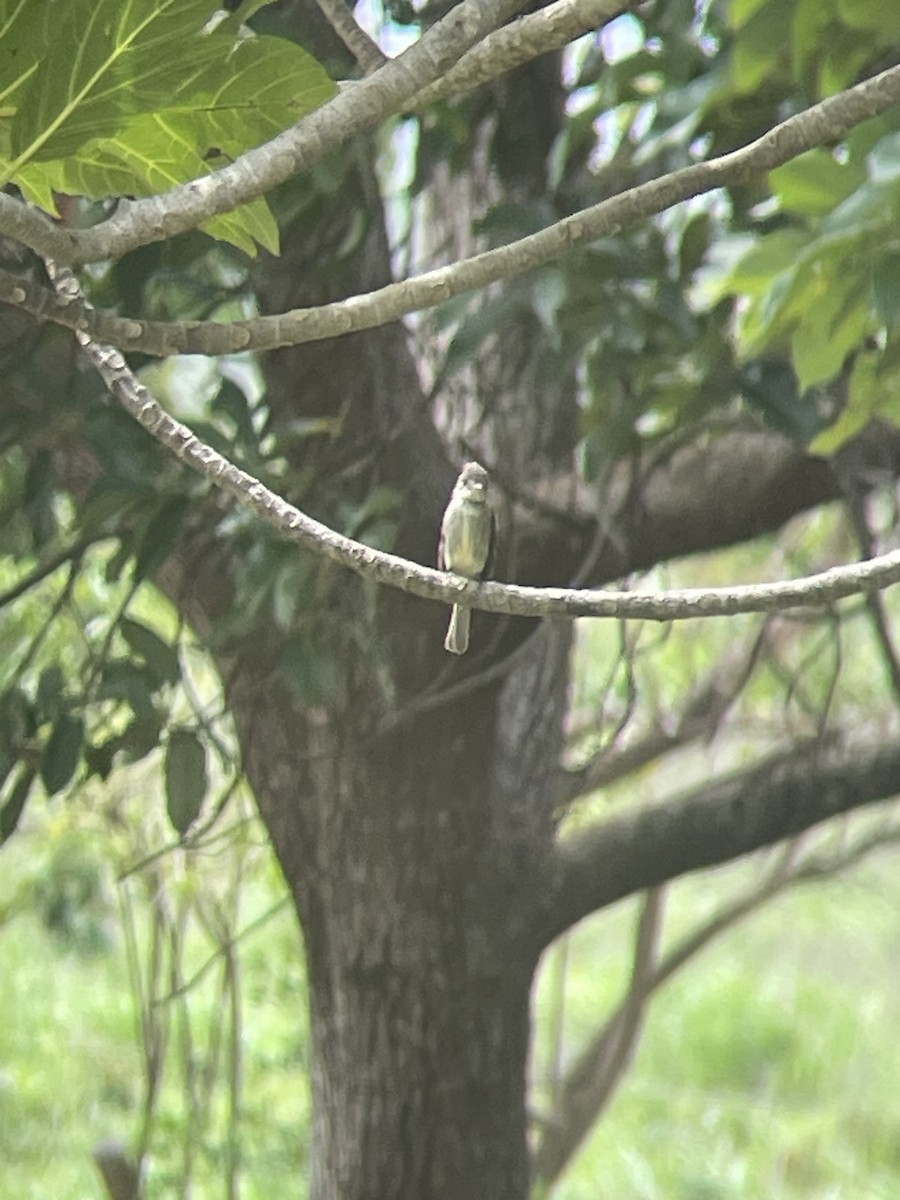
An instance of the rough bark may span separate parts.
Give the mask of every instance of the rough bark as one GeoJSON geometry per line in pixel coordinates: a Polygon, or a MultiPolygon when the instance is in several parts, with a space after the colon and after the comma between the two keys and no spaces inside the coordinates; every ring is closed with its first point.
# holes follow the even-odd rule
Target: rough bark
{"type": "Polygon", "coordinates": [[[552,937],[588,914],[636,892],[689,872],[724,862],[798,834],[827,819],[900,794],[900,749],[890,738],[885,744],[862,736],[852,742],[818,743],[774,756],[745,771],[736,772],[658,806],[628,812],[560,845],[557,853],[558,891],[547,936],[552,937]]]}
{"type": "Polygon", "coordinates": [[[533,882],[545,876],[553,835],[545,772],[558,750],[561,709],[551,701],[536,720],[531,697],[548,697],[548,685],[564,678],[568,635],[561,629],[530,648],[513,680],[384,734],[375,733],[367,690],[334,714],[310,714],[245,690],[247,675],[239,672],[231,696],[259,805],[294,895],[304,934],[309,970],[315,1111],[312,1194],[319,1200],[451,1200],[476,1194],[523,1197],[527,1189],[525,1090],[530,979],[540,948],[543,897],[533,882]]]}

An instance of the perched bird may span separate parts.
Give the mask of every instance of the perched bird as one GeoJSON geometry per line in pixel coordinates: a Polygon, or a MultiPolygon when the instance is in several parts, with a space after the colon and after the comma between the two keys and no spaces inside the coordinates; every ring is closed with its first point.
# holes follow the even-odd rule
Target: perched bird
{"type": "MultiPolygon", "coordinates": [[[[488,500],[488,473],[478,462],[467,462],[457,480],[442,520],[438,559],[439,568],[473,579],[482,579],[492,563],[495,532],[495,517],[488,500]]],[[[468,649],[471,615],[471,608],[454,603],[444,646],[450,653],[463,654],[468,649]]]]}

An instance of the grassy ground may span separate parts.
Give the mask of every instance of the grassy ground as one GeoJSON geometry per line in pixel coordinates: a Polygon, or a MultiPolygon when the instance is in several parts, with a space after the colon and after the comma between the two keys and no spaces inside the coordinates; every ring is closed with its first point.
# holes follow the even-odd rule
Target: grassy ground
{"type": "MultiPolygon", "coordinates": [[[[105,923],[112,937],[107,949],[86,949],[51,934],[33,912],[22,912],[0,927],[0,1200],[82,1200],[103,1195],[91,1158],[91,1147],[109,1137],[131,1144],[138,1134],[143,1101],[141,1056],[123,937],[107,913],[105,923]]],[[[304,979],[295,920],[285,907],[242,947],[240,1046],[244,1086],[241,1094],[240,1193],[244,1200],[267,1200],[287,1188],[302,1200],[306,1161],[309,1100],[304,979]]],[[[154,1130],[147,1192],[152,1198],[185,1195],[179,1185],[188,1153],[194,1161],[192,1200],[221,1200],[227,1156],[230,1100],[227,1055],[213,1049],[216,1037],[226,1041],[228,1021],[217,968],[191,991],[189,1009],[175,1004],[169,1034],[170,1051],[154,1130]],[[207,1090],[201,1079],[217,1058],[216,1084],[207,1090]],[[185,1083],[185,1063],[193,1070],[193,1092],[185,1083]],[[194,1096],[206,1107],[201,1119],[194,1096]]],[[[257,883],[251,886],[242,925],[270,906],[272,894],[257,883]]],[[[194,933],[184,955],[187,976],[205,963],[209,951],[194,933]]]]}
{"type": "MultiPolygon", "coordinates": [[[[725,936],[658,994],[632,1071],[602,1122],[556,1190],[556,1200],[893,1200],[900,1195],[900,987],[900,881],[896,856],[883,855],[844,879],[796,890],[725,936]]],[[[101,1195],[88,1154],[100,1138],[133,1136],[140,1104],[140,1067],[127,971],[119,937],[106,952],[78,953],[47,932],[33,914],[23,912],[0,928],[0,1200],[80,1200],[101,1195]]],[[[303,985],[292,918],[285,912],[243,945],[244,1146],[243,1198],[296,1195],[304,1172],[304,1129],[309,1112],[303,1028],[303,985]]],[[[568,951],[563,1058],[571,1058],[623,986],[634,905],[627,903],[574,931],[568,951]]],[[[688,929],[754,868],[747,864],[676,884],[668,900],[667,929],[671,937],[688,929]]],[[[182,1151],[178,1131],[185,1113],[182,1083],[173,1071],[166,1079],[150,1194],[172,1196],[182,1151]]],[[[224,1196],[216,1120],[200,1143],[195,1200],[224,1196]]],[[[552,952],[535,996],[541,1032],[535,1056],[536,1075],[544,1071],[554,1013],[552,952]]],[[[198,1024],[215,1010],[215,992],[197,994],[198,1024]]]]}
{"type": "MultiPolygon", "coordinates": [[[[657,995],[635,1065],[601,1123],[555,1192],[556,1200],[595,1200],[605,1197],[652,1200],[891,1200],[900,1196],[900,1042],[900,958],[900,883],[896,855],[886,855],[848,876],[786,895],[723,937],[657,995]]],[[[609,969],[614,995],[622,984],[620,940],[633,917],[633,906],[587,923],[576,932],[569,955],[571,986],[565,1009],[573,1050],[588,1033],[611,988],[595,982],[609,969]]],[[[737,877],[751,878],[748,864],[677,884],[672,890],[671,925],[687,929],[737,877]]],[[[550,990],[543,980],[544,1004],[550,990]]]]}

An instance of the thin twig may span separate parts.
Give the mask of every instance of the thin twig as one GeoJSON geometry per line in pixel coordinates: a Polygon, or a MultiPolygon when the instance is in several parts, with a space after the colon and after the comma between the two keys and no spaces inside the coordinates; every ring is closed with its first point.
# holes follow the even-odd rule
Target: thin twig
{"type": "Polygon", "coordinates": [[[377,44],[356,21],[353,14],[343,0],[316,0],[319,8],[337,34],[356,59],[366,74],[370,74],[383,66],[389,60],[377,44]]]}
{"type": "MultiPolygon", "coordinates": [[[[799,839],[793,839],[781,852],[763,880],[723,906],[717,913],[685,936],[643,977],[641,999],[642,1009],[651,996],[706,947],[773,897],[797,885],[830,877],[855,865],[873,851],[900,841],[900,826],[882,826],[862,836],[844,850],[833,855],[811,853],[798,859],[799,839]]],[[[563,1085],[559,1104],[541,1120],[543,1136],[535,1157],[535,1175],[546,1188],[559,1177],[612,1094],[609,1073],[610,1055],[628,1019],[629,997],[625,998],[584,1050],[563,1085]]],[[[621,1081],[621,1071],[612,1084],[621,1081]]]]}

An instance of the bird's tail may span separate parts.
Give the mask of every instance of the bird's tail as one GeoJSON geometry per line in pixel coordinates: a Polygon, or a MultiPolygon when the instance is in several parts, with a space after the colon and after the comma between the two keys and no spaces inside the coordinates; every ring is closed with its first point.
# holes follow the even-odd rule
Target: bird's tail
{"type": "Polygon", "coordinates": [[[459,655],[463,654],[468,650],[471,615],[471,609],[463,606],[453,605],[450,621],[444,643],[445,649],[451,653],[459,655]]]}

